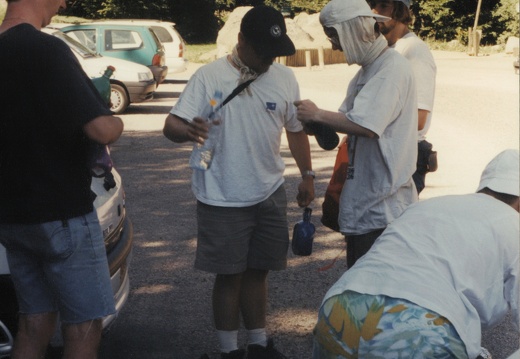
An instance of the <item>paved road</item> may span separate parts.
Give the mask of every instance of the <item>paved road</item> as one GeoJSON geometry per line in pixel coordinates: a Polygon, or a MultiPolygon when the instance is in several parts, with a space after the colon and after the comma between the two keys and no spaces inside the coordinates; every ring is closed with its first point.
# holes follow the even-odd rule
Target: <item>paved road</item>
{"type": "MultiPolygon", "coordinates": [[[[192,267],[195,244],[195,223],[194,200],[189,187],[190,171],[187,165],[190,147],[170,143],[162,136],[161,129],[167,113],[176,100],[190,74],[198,66],[191,64],[189,71],[159,87],[156,98],[153,102],[131,106],[124,116],[125,134],[113,148],[114,160],[126,183],[128,212],[134,223],[136,244],[131,270],[131,297],[102,346],[102,358],[157,358],[194,359],[204,352],[211,352],[217,345],[209,316],[212,276],[194,271],[192,267]]],[[[473,58],[464,54],[434,53],[438,67],[438,77],[433,125],[428,137],[439,154],[439,170],[427,177],[427,186],[420,199],[447,194],[469,193],[475,191],[482,168],[500,150],[519,146],[519,77],[514,74],[511,56],[501,55],[473,58]]],[[[316,310],[326,289],[337,279],[345,268],[343,253],[334,267],[327,272],[317,272],[318,268],[330,263],[341,251],[343,243],[340,237],[318,225],[322,195],[330,174],[334,153],[322,151],[313,141],[312,146],[314,166],[317,171],[317,199],[314,205],[314,222],[318,224],[314,252],[311,257],[301,258],[290,255],[288,270],[272,275],[269,289],[272,302],[269,308],[270,332],[280,344],[282,351],[292,359],[310,359],[311,333],[315,321],[316,310]]],[[[337,109],[343,98],[348,81],[357,68],[344,65],[332,65],[322,69],[295,69],[303,97],[312,99],[324,108],[337,109]]],[[[518,337],[508,322],[484,334],[483,344],[492,352],[495,359],[505,358],[519,347],[518,337]]],[[[298,173],[285,146],[282,153],[287,163],[287,186],[289,198],[294,198],[298,173]]],[[[301,212],[293,202],[288,214],[291,226],[300,219],[301,212]]]]}

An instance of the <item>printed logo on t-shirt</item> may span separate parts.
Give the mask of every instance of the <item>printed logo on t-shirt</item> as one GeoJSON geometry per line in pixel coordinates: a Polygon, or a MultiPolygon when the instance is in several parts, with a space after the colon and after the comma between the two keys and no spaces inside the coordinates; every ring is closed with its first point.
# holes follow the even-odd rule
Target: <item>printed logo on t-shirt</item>
{"type": "Polygon", "coordinates": [[[272,102],[267,102],[266,105],[266,109],[270,111],[275,111],[276,109],[276,103],[272,102]]]}

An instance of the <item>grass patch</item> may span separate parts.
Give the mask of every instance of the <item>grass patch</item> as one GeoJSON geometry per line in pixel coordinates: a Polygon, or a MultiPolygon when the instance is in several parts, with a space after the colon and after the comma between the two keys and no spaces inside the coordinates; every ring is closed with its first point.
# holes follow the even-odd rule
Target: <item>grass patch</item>
{"type": "Polygon", "coordinates": [[[211,44],[191,44],[193,45],[187,44],[186,47],[185,58],[189,60],[189,62],[198,63],[208,63],[214,60],[214,54],[212,57],[210,53],[217,49],[217,45],[215,43],[211,44]]]}

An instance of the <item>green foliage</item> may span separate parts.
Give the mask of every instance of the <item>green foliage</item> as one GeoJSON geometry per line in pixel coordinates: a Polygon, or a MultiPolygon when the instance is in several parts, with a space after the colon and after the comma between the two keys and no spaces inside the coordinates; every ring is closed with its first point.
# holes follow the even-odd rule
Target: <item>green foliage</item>
{"type": "Polygon", "coordinates": [[[323,7],[330,1],[328,0],[317,0],[313,1],[307,0],[292,0],[291,3],[293,8],[295,12],[306,12],[310,14],[320,12],[323,7]]]}
{"type": "Polygon", "coordinates": [[[169,7],[168,0],[156,0],[152,1],[134,0],[90,0],[88,1],[75,1],[65,10],[65,14],[79,16],[92,19],[101,18],[136,18],[165,19],[169,13],[169,7]]]}
{"type": "Polygon", "coordinates": [[[499,31],[498,42],[501,43],[505,43],[508,37],[513,36],[520,37],[520,32],[519,15],[517,11],[518,0],[502,0],[500,4],[494,9],[493,14],[494,18],[498,21],[498,24],[502,25],[502,31],[499,31]]]}
{"type": "Polygon", "coordinates": [[[437,40],[450,40],[454,38],[454,29],[449,26],[453,21],[454,17],[454,13],[448,5],[452,0],[418,0],[413,2],[411,10],[412,10],[415,19],[413,27],[414,32],[423,38],[431,38],[437,40]]]}
{"type": "Polygon", "coordinates": [[[185,57],[189,62],[198,63],[207,63],[213,60],[213,58],[207,55],[217,49],[215,42],[210,44],[188,45],[185,53],[185,57]]]}
{"type": "MultiPolygon", "coordinates": [[[[415,19],[413,29],[420,37],[442,41],[458,40],[463,43],[467,43],[468,28],[474,28],[478,4],[478,0],[415,0],[412,5],[412,9],[415,19]]],[[[487,45],[496,44],[501,37],[510,35],[518,32],[518,16],[514,7],[517,0],[482,0],[477,29],[482,30],[482,44],[487,45]]]]}
{"type": "Polygon", "coordinates": [[[194,0],[167,0],[170,5],[170,12],[172,20],[178,25],[176,27],[185,40],[191,43],[207,43],[216,41],[219,28],[219,20],[216,14],[216,0],[197,0],[194,7],[194,0]]]}

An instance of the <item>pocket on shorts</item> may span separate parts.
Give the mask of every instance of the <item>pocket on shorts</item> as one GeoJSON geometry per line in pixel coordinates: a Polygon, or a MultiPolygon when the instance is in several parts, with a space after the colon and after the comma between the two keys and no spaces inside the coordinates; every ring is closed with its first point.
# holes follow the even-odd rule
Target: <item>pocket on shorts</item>
{"type": "Polygon", "coordinates": [[[42,233],[43,231],[48,239],[49,243],[47,254],[51,258],[67,258],[73,253],[76,247],[68,221],[53,221],[41,225],[42,233]]]}

